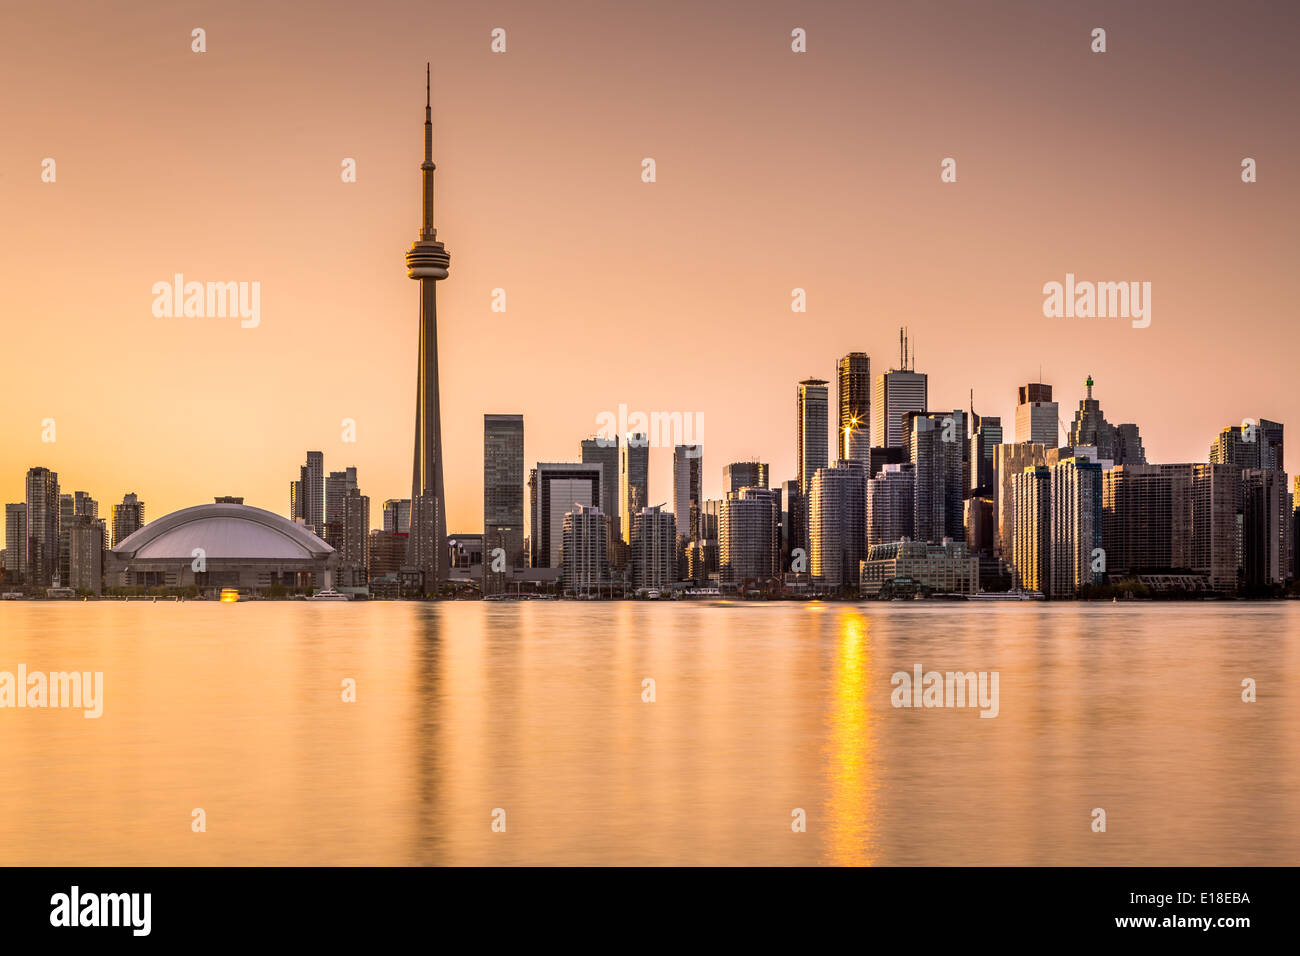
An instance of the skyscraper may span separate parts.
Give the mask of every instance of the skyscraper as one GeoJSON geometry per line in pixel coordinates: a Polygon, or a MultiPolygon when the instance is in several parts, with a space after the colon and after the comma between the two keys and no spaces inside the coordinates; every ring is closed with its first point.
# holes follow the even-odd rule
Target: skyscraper
{"type": "Polygon", "coordinates": [[[661,506],[647,506],[633,516],[632,539],[629,559],[632,570],[632,580],[635,587],[659,589],[669,587],[676,581],[676,534],[674,516],[662,510],[661,506]]]}
{"type": "Polygon", "coordinates": [[[798,383],[796,399],[797,426],[797,452],[796,465],[801,494],[807,497],[813,476],[817,470],[828,465],[828,384],[825,380],[810,378],[798,383]]]}
{"type": "Polygon", "coordinates": [[[26,502],[6,504],[5,544],[6,548],[6,568],[12,581],[16,578],[25,580],[26,572],[27,533],[26,526],[26,502]]]}
{"type": "Polygon", "coordinates": [[[1283,470],[1283,424],[1260,418],[1258,422],[1248,421],[1239,426],[1226,426],[1210,445],[1208,458],[1210,464],[1231,464],[1243,469],[1283,470]]]}
{"type": "Polygon", "coordinates": [[[357,487],[357,468],[349,467],[342,471],[330,472],[325,479],[324,488],[324,521],[322,537],[337,550],[342,550],[346,496],[357,487]]]}
{"type": "Polygon", "coordinates": [[[1285,583],[1288,573],[1286,557],[1289,510],[1285,482],[1286,476],[1280,470],[1262,469],[1247,469],[1242,472],[1243,584],[1247,589],[1265,589],[1285,583]]]}
{"type": "Polygon", "coordinates": [[[1011,476],[1007,496],[1017,516],[1012,539],[1003,547],[1013,569],[1015,583],[1025,590],[1047,593],[1049,588],[1051,537],[1051,469],[1044,465],[1030,465],[1011,476]]]}
{"type": "Polygon", "coordinates": [[[299,480],[291,483],[291,504],[289,516],[291,520],[301,520],[310,531],[324,538],[325,532],[324,482],[323,453],[318,451],[308,451],[305,463],[300,468],[299,480]]]}
{"type": "Polygon", "coordinates": [[[562,517],[562,561],[565,589],[577,595],[593,593],[607,576],[607,557],[606,552],[608,520],[599,507],[579,505],[562,517]]]}
{"type": "Polygon", "coordinates": [[[561,568],[564,516],[579,506],[600,507],[603,465],[597,463],[538,463],[530,476],[530,566],[534,568],[561,568]]]}
{"type": "Polygon", "coordinates": [[[1052,398],[1052,385],[1039,383],[1030,383],[1019,387],[1015,424],[1015,440],[1016,444],[1035,443],[1054,448],[1059,445],[1059,406],[1052,398]]]}
{"type": "MultiPolygon", "coordinates": [[[[1100,571],[1093,571],[1096,550],[1102,548],[1103,510],[1102,466],[1096,461],[1073,457],[1058,462],[1050,468],[1051,524],[1051,546],[1049,560],[1050,598],[1074,598],[1082,586],[1100,583],[1100,571]]],[[[1023,517],[1017,510],[1017,524],[1023,517]]]]}
{"type": "Polygon", "coordinates": [[[607,542],[606,556],[610,562],[622,565],[613,538],[616,534],[621,539],[620,500],[620,450],[618,436],[608,439],[597,437],[585,439],[581,442],[580,459],[583,463],[600,463],[602,467],[601,512],[606,519],[605,523],[611,530],[611,540],[607,542]]]}
{"type": "Polygon", "coordinates": [[[909,356],[907,339],[904,331],[900,329],[900,366],[875,377],[875,405],[872,423],[872,445],[882,447],[900,447],[908,445],[909,437],[903,425],[903,416],[908,412],[924,411],[928,404],[928,377],[923,373],[917,373],[913,366],[915,356],[909,356]]]}
{"type": "Polygon", "coordinates": [[[796,478],[799,494],[788,496],[789,527],[797,533],[789,542],[789,549],[801,548],[806,551],[809,546],[809,516],[808,512],[809,494],[813,478],[817,470],[828,465],[828,390],[826,381],[814,378],[810,378],[799,383],[796,396],[797,436],[796,461],[796,478]]]}
{"type": "Polygon", "coordinates": [[[859,563],[866,558],[866,514],[868,469],[865,462],[846,458],[832,466],[820,468],[812,479],[808,505],[810,546],[809,569],[813,581],[822,586],[834,589],[858,584],[859,563]]]}
{"type": "Polygon", "coordinates": [[[996,484],[996,472],[994,466],[994,449],[1003,442],[1003,431],[1000,417],[986,416],[973,416],[974,429],[970,439],[969,461],[970,479],[970,489],[993,497],[993,490],[996,484]]]}
{"type": "Polygon", "coordinates": [[[624,542],[631,545],[632,518],[648,505],[648,473],[649,439],[645,433],[630,433],[624,437],[621,449],[620,488],[620,499],[621,531],[624,542]]]}
{"type": "Polygon", "coordinates": [[[840,359],[837,372],[838,401],[837,456],[840,460],[850,459],[869,463],[871,440],[871,380],[869,355],[862,352],[851,352],[840,359]]]}
{"type": "Polygon", "coordinates": [[[944,537],[964,538],[963,490],[963,446],[965,413],[960,409],[950,413],[936,412],[908,412],[903,423],[910,438],[910,459],[915,468],[914,507],[913,529],[915,540],[940,544],[944,537]]]}
{"type": "Polygon", "coordinates": [[[742,488],[749,487],[767,489],[769,484],[769,469],[766,463],[755,461],[733,462],[723,467],[723,495],[739,492],[742,488]]]}
{"type": "Polygon", "coordinates": [[[94,515],[84,511],[74,513],[68,528],[69,544],[69,569],[64,584],[80,592],[89,592],[96,595],[102,594],[105,535],[105,522],[94,515]]]}
{"type": "Polygon", "coordinates": [[[523,567],[524,513],[524,423],[522,414],[484,414],[484,545],[485,563],[490,564],[492,551],[499,547],[505,551],[507,568],[523,567]]]}
{"type": "Polygon", "coordinates": [[[409,499],[388,499],[384,502],[383,511],[383,526],[385,531],[391,534],[396,533],[405,534],[409,533],[411,503],[409,499]]]}
{"type": "Polygon", "coordinates": [[[698,535],[700,509],[702,505],[702,445],[678,445],[674,447],[673,468],[674,483],[673,496],[676,534],[681,547],[698,535]]]}
{"type": "Polygon", "coordinates": [[[729,492],[721,505],[719,516],[719,579],[721,588],[742,588],[746,582],[765,582],[780,574],[779,509],[779,493],[760,486],[746,486],[740,490],[729,492]]]}
{"type": "Polygon", "coordinates": [[[422,191],[422,218],[419,236],[406,254],[408,277],[420,283],[420,316],[417,352],[417,375],[411,521],[407,558],[408,565],[423,572],[423,590],[426,595],[437,595],[446,570],[447,558],[445,541],[447,532],[440,414],[436,306],[436,283],[448,276],[449,256],[434,227],[434,164],[432,157],[431,87],[429,69],[426,64],[426,113],[424,135],[424,160],[421,165],[422,191]]]}
{"type": "Polygon", "coordinates": [[[114,547],[121,543],[128,536],[141,528],[145,523],[145,504],[139,500],[135,493],[127,493],[123,498],[121,503],[113,506],[112,513],[112,538],[114,547]]]}
{"type": "Polygon", "coordinates": [[[43,467],[32,467],[26,474],[26,501],[27,543],[25,565],[30,583],[39,587],[49,587],[58,573],[59,539],[61,513],[58,474],[43,467]]]}
{"type": "Polygon", "coordinates": [[[887,464],[874,476],[869,479],[867,486],[867,546],[896,542],[903,538],[913,538],[915,466],[909,462],[898,464],[887,464]]]}
{"type": "Polygon", "coordinates": [[[1085,384],[1087,389],[1086,398],[1081,401],[1069,433],[1069,446],[1093,446],[1097,448],[1097,459],[1118,464],[1145,464],[1145,454],[1141,441],[1138,425],[1129,423],[1117,427],[1107,421],[1099,406],[1099,402],[1092,397],[1093,379],[1089,375],[1085,384]],[[1123,439],[1119,429],[1123,429],[1123,439]]]}
{"type": "Polygon", "coordinates": [[[343,499],[341,520],[340,555],[340,571],[347,577],[351,577],[350,583],[361,586],[365,583],[369,556],[370,498],[360,493],[354,482],[343,499]]]}

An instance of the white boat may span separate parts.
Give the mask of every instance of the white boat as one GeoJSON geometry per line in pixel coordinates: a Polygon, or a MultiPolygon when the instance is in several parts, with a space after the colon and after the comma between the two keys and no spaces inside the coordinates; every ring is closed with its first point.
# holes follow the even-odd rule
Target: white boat
{"type": "Polygon", "coordinates": [[[306,599],[313,601],[346,601],[350,600],[350,596],[340,592],[331,587],[320,591],[306,599]]]}

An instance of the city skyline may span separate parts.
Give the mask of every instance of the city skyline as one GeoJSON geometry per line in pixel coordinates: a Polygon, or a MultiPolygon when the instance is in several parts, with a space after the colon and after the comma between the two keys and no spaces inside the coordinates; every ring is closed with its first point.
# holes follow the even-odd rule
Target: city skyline
{"type": "MultiPolygon", "coordinates": [[[[790,389],[809,376],[833,382],[838,358],[859,350],[889,369],[897,325],[909,325],[934,409],[965,408],[972,387],[979,412],[1012,423],[1017,385],[1048,381],[1064,411],[1082,399],[1087,374],[1112,421],[1137,421],[1151,462],[1204,461],[1207,436],[1251,413],[1296,422],[1300,401],[1286,386],[1295,337],[1284,281],[1295,227],[1280,203],[1294,156],[1270,74],[1295,75],[1285,15],[1262,8],[1248,33],[1228,10],[1180,5],[1178,19],[1104,4],[1082,16],[1042,9],[1000,35],[963,33],[975,12],[893,11],[830,30],[824,11],[756,6],[729,46],[705,28],[727,22],[719,11],[699,12],[700,32],[671,36],[678,72],[591,92],[578,71],[548,71],[550,60],[576,48],[603,57],[578,25],[567,41],[522,5],[502,10],[510,51],[492,55],[484,20],[451,12],[432,42],[442,221],[457,239],[458,273],[443,289],[444,445],[450,532],[482,525],[482,414],[524,413],[527,463],[571,460],[601,413],[615,408],[680,409],[705,416],[703,499],[720,498],[723,462],[768,461],[773,484],[795,476],[795,449],[788,436],[790,389]],[[1154,283],[1151,327],[1099,319],[1044,319],[1041,286],[1068,274],[1154,283]],[[1073,140],[1070,119],[1033,111],[1036,96],[975,68],[1010,51],[1095,71],[1097,92],[1045,75],[1050,92],[1097,125],[1097,139],[1073,140]],[[547,390],[531,388],[529,371],[561,366],[584,330],[604,324],[612,337],[634,336],[641,358],[586,363],[581,376],[547,376],[547,390]],[[541,103],[596,108],[612,123],[559,139],[541,103]],[[923,31],[935,49],[863,65],[862,44],[923,31]],[[692,145],[722,104],[734,112],[736,149],[709,152],[692,145]],[[1201,105],[1200,117],[1164,114],[1158,142],[1129,140],[1146,110],[1201,105]],[[860,128],[805,109],[845,96],[863,104],[871,121],[860,128]],[[1116,83],[1146,91],[1130,112],[1109,118],[1116,83]],[[1101,58],[1087,50],[1092,21],[1106,22],[1113,48],[1101,58]],[[759,385],[738,401],[727,372],[736,366],[759,385]],[[1260,181],[1243,185],[1237,167],[1243,155],[1260,159],[1260,181]],[[1146,223],[1138,239],[1115,228],[1117,209],[1146,223]],[[808,28],[809,53],[790,53],[789,30],[808,28]],[[760,249],[780,235],[786,257],[774,267],[760,249]],[[956,156],[958,181],[940,183],[939,161],[956,156]],[[1241,68],[1204,73],[1210,50],[1241,68]],[[808,313],[790,312],[791,289],[807,290],[808,313]],[[986,99],[1005,95],[1018,109],[990,114],[986,99]],[[657,158],[657,182],[640,181],[644,156],[657,158]],[[1027,204],[988,211],[1014,188],[1027,204]],[[1198,215],[1217,224],[1212,237],[1188,228],[1198,215]],[[899,76],[930,79],[899,98],[899,76]],[[736,353],[740,326],[764,332],[736,353]],[[508,311],[492,312],[493,290],[506,290],[508,311]],[[999,143],[965,114],[998,127],[999,143]],[[798,119],[773,124],[773,104],[798,119]],[[1239,340],[1246,319],[1258,346],[1239,340]],[[539,257],[540,226],[553,245],[539,257]]],[[[283,514],[285,483],[308,449],[323,451],[329,469],[354,465],[373,500],[404,497],[410,436],[410,292],[390,260],[410,229],[411,85],[430,41],[396,38],[359,54],[359,72],[312,79],[325,93],[314,97],[292,73],[305,51],[264,58],[265,45],[288,40],[292,25],[268,13],[265,37],[224,43],[217,13],[207,53],[191,53],[187,31],[150,23],[124,34],[113,56],[166,57],[176,82],[152,91],[142,66],[108,70],[90,35],[60,36],[49,84],[15,106],[12,136],[0,147],[12,225],[0,247],[23,280],[0,290],[8,331],[15,354],[36,354],[52,333],[59,335],[58,361],[20,363],[0,442],[0,497],[21,501],[25,469],[39,463],[104,503],[136,491],[157,516],[228,494],[283,514]],[[261,281],[263,314],[257,329],[218,319],[159,319],[149,312],[151,284],[179,272],[206,281],[261,281]],[[120,240],[69,274],[62,225],[74,219],[120,240]],[[305,229],[332,241],[302,264],[287,256],[305,229]],[[126,356],[106,365],[95,346],[111,335],[126,356]],[[42,156],[58,160],[57,181],[40,182],[42,156]],[[355,158],[357,182],[340,182],[340,161],[355,158]],[[274,160],[249,159],[248,135],[274,160]],[[356,443],[341,440],[343,419],[356,422],[356,443]],[[175,117],[166,131],[149,126],[155,113],[175,117]],[[42,442],[46,418],[56,422],[57,440],[42,442]]],[[[650,504],[670,500],[671,448],[650,451],[650,504]]],[[[649,66],[670,34],[652,28],[619,55],[649,66]]],[[[308,46],[328,50],[335,39],[325,32],[308,46]]],[[[32,20],[38,39],[56,25],[32,20]]],[[[89,25],[108,15],[86,5],[89,25]]]]}

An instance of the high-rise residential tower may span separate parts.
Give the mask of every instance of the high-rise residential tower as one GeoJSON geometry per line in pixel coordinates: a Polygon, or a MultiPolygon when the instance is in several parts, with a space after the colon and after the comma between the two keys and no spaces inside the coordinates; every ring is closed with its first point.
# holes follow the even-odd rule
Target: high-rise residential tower
{"type": "Polygon", "coordinates": [[[113,506],[112,511],[112,543],[114,547],[121,543],[127,537],[144,526],[145,522],[145,505],[135,493],[127,493],[123,498],[121,503],[113,506]]]}
{"type": "Polygon", "coordinates": [[[810,550],[809,555],[809,569],[813,582],[832,589],[858,584],[859,563],[866,558],[867,529],[866,520],[868,467],[865,462],[846,458],[832,466],[820,468],[812,479],[808,501],[810,550]]]}
{"type": "Polygon", "coordinates": [[[745,486],[740,490],[729,492],[720,507],[718,539],[719,543],[719,578],[721,588],[742,588],[747,582],[765,582],[780,575],[781,566],[779,517],[779,492],[758,486],[745,486]]]}
{"type": "Polygon", "coordinates": [[[58,474],[43,467],[32,467],[26,474],[26,491],[27,548],[25,562],[29,582],[39,587],[49,587],[58,573],[59,541],[61,510],[58,474]]]}
{"type": "Polygon", "coordinates": [[[424,135],[424,160],[421,166],[422,192],[422,215],[419,236],[406,254],[408,277],[419,282],[420,302],[412,492],[412,511],[407,556],[407,565],[423,571],[423,593],[436,595],[445,576],[447,561],[446,537],[447,533],[439,392],[436,303],[436,283],[448,276],[449,256],[434,227],[434,173],[436,168],[432,158],[431,95],[429,69],[426,65],[426,113],[424,135]]]}
{"type": "MultiPolygon", "coordinates": [[[[1099,549],[1103,547],[1103,504],[1102,465],[1098,462],[1072,456],[1050,467],[1051,512],[1050,517],[1049,596],[1055,598],[1074,598],[1082,586],[1100,583],[1102,573],[1095,569],[1099,549]]],[[[1025,517],[1017,509],[1017,525],[1025,517]]]]}
{"type": "Polygon", "coordinates": [[[342,550],[343,532],[345,516],[345,500],[347,495],[358,487],[356,467],[351,466],[342,471],[331,472],[325,477],[324,488],[324,523],[322,537],[337,550],[342,550]]]}
{"type": "Polygon", "coordinates": [[[1012,538],[1004,549],[1012,567],[1015,583],[1025,590],[1047,593],[1049,589],[1051,538],[1051,469],[1044,465],[1031,465],[1010,476],[1009,500],[1017,517],[1012,538]]]}
{"type": "Polygon", "coordinates": [[[524,423],[522,414],[484,414],[484,462],[483,491],[484,551],[485,563],[490,563],[493,549],[504,549],[508,568],[523,567],[524,515],[524,423]]]}
{"type": "Polygon", "coordinates": [[[580,595],[595,592],[608,575],[606,547],[609,522],[599,507],[579,505],[562,517],[562,562],[565,590],[580,595]]]}
{"type": "Polygon", "coordinates": [[[837,372],[838,400],[837,458],[841,460],[856,460],[869,463],[871,440],[871,380],[869,355],[862,352],[851,352],[840,359],[837,372]]]}
{"type": "Polygon", "coordinates": [[[26,527],[26,502],[6,504],[5,544],[6,548],[6,567],[11,579],[24,579],[26,575],[27,532],[26,527]]]}

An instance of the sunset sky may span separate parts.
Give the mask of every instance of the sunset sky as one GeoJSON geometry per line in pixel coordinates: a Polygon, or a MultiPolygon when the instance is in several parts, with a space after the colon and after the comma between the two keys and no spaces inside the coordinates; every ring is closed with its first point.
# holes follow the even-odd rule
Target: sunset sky
{"type": "MultiPolygon", "coordinates": [[[[841,354],[868,351],[875,374],[896,364],[899,325],[910,326],[935,410],[974,405],[1013,432],[1016,385],[1051,382],[1068,423],[1090,373],[1109,421],[1139,423],[1150,461],[1200,461],[1221,427],[1264,416],[1289,426],[1288,472],[1300,470],[1295,264],[1300,238],[1300,8],[1283,2],[615,3],[110,3],[8,4],[0,15],[0,315],[3,319],[0,500],[21,501],[26,468],[43,464],[108,508],[134,490],[154,517],[228,493],[282,514],[307,449],[323,450],[327,472],[355,464],[378,526],[384,498],[410,496],[418,300],[402,260],[419,227],[425,60],[433,61],[436,224],[452,260],[438,293],[444,447],[450,531],[481,531],[483,413],[523,412],[527,462],[575,460],[603,410],[703,413],[705,497],[719,497],[724,464],[754,457],[771,463],[773,482],[795,476],[795,383],[811,375],[831,380],[841,354]],[[1085,280],[1152,283],[1151,327],[1135,330],[1126,319],[1044,319],[1042,286],[1070,272],[1085,280]],[[260,326],[245,330],[235,318],[155,318],[152,287],[178,273],[190,280],[260,282],[260,326]],[[1241,182],[1242,158],[1258,161],[1258,183],[1241,182]],[[794,287],[807,289],[807,314],[790,312],[794,287]],[[1107,30],[1107,53],[1090,52],[1092,28],[1107,30]],[[956,159],[957,183],[939,181],[943,158],[956,159]],[[791,52],[793,28],[807,30],[807,53],[791,52]],[[641,182],[642,158],[656,159],[657,182],[641,182]],[[356,159],[357,183],[341,182],[343,159],[356,159]],[[507,312],[492,313],[492,289],[506,289],[507,312]],[[490,52],[495,27],[506,30],[507,53],[490,52]],[[342,419],[356,420],[357,443],[342,442],[342,419]],[[206,30],[206,53],[191,52],[193,28],[206,30]],[[56,160],[56,182],[41,182],[44,158],[56,160]],[[55,419],[56,441],[42,442],[42,420],[55,419]]],[[[651,450],[650,502],[671,501],[671,449],[651,450]]]]}

